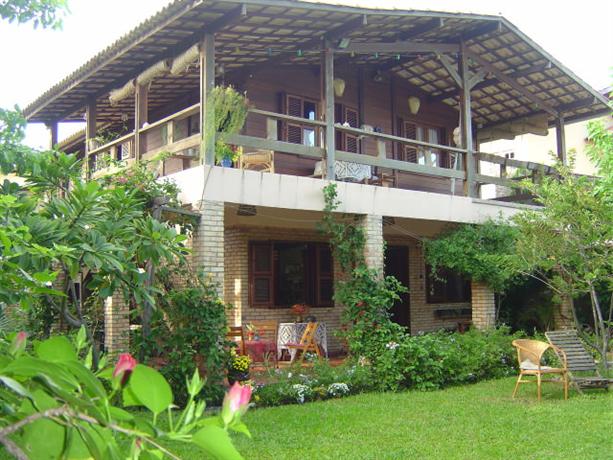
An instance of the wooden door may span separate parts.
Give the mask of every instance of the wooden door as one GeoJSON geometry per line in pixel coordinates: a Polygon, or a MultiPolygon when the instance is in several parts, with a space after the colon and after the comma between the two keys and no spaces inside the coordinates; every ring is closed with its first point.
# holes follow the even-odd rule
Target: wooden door
{"type": "MultiPolygon", "coordinates": [[[[409,251],[407,246],[388,246],[386,250],[385,276],[393,276],[406,287],[409,288],[409,270],[408,266],[409,260],[409,251]]],[[[400,295],[400,298],[391,309],[392,316],[392,320],[405,327],[410,328],[410,298],[408,292],[400,295]]]]}

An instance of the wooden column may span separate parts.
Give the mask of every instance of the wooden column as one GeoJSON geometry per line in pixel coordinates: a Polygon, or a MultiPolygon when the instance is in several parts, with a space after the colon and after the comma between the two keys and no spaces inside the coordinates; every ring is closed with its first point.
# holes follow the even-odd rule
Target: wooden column
{"type": "Polygon", "coordinates": [[[565,136],[565,123],[563,117],[559,117],[556,121],[556,135],[557,155],[559,159],[563,164],[567,164],[567,158],[565,136]]]}
{"type": "MultiPolygon", "coordinates": [[[[361,128],[365,123],[365,83],[366,81],[365,70],[363,66],[360,66],[358,70],[358,108],[359,126],[357,126],[361,128]]],[[[365,149],[365,139],[361,137],[358,141],[359,145],[359,153],[364,153],[365,149]]]]}
{"type": "Polygon", "coordinates": [[[148,122],[148,88],[149,87],[137,84],[135,94],[134,139],[134,155],[137,160],[140,160],[146,149],[142,141],[140,131],[144,124],[148,122]]]}
{"type": "Polygon", "coordinates": [[[53,121],[55,122],[50,122],[46,124],[50,134],[49,149],[53,149],[58,143],[58,125],[57,121],[53,121]]]}
{"type": "Polygon", "coordinates": [[[97,116],[96,109],[96,100],[90,100],[86,106],[86,114],[85,153],[85,167],[88,172],[90,168],[89,157],[89,152],[95,148],[93,144],[93,139],[96,135],[96,128],[97,124],[96,120],[97,116]]]}
{"type": "Polygon", "coordinates": [[[324,65],[324,92],[326,129],[325,136],[326,164],[326,178],[330,180],[335,180],[335,140],[334,117],[335,112],[334,107],[334,90],[333,86],[334,72],[334,55],[333,50],[327,42],[323,51],[324,65]]]}
{"type": "Polygon", "coordinates": [[[201,160],[206,165],[215,165],[215,129],[214,108],[211,99],[211,94],[214,88],[215,82],[215,38],[214,34],[206,34],[200,48],[200,121],[201,143],[201,160]]]}
{"type": "Polygon", "coordinates": [[[461,52],[459,56],[459,71],[461,79],[461,90],[460,101],[461,105],[462,133],[463,148],[467,150],[465,165],[466,172],[465,195],[471,197],[477,197],[477,188],[475,180],[476,164],[473,143],[472,122],[470,84],[469,81],[470,77],[467,59],[466,47],[463,41],[460,46],[461,52]]]}

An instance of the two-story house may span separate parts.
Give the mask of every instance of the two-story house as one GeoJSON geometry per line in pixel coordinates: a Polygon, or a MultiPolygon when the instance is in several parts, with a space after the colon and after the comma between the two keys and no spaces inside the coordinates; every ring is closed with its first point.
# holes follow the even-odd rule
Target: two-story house
{"type": "MultiPolygon", "coordinates": [[[[307,302],[313,314],[332,331],[340,326],[341,307],[333,303],[334,262],[324,237],[315,230],[323,211],[323,186],[329,181],[338,181],[342,213],[360,216],[367,233],[367,259],[372,266],[395,276],[410,289],[394,309],[394,319],[414,333],[449,327],[468,320],[480,328],[494,324],[494,295],[484,286],[448,273],[446,284],[430,278],[420,243],[450,225],[512,215],[526,204],[480,199],[481,184],[507,185],[504,168],[522,166],[536,175],[551,172],[535,163],[502,158],[478,151],[480,141],[557,125],[560,138],[564,123],[605,114],[608,109],[605,99],[503,17],[426,11],[370,9],[290,0],[175,0],[50,89],[24,110],[29,121],[48,124],[54,145],[57,141],[57,123],[86,120],[86,131],[61,143],[61,148],[84,157],[90,174],[101,174],[105,155],[126,162],[143,160],[163,151],[173,154],[161,166],[161,174],[180,185],[183,202],[202,216],[192,240],[194,262],[218,281],[224,300],[234,305],[232,323],[243,324],[255,319],[291,320],[290,305],[307,302]],[[214,85],[232,85],[248,96],[251,107],[244,130],[226,141],[241,148],[253,167],[221,167],[215,163],[215,138],[205,135],[214,122],[206,109],[214,85]],[[486,161],[497,165],[495,174],[481,174],[478,166],[486,161]],[[118,133],[116,138],[98,142],[102,131],[118,133]]],[[[128,310],[119,297],[112,298],[106,312],[106,348],[112,352],[127,347],[128,310]]],[[[329,332],[331,353],[342,346],[329,332]]]]}

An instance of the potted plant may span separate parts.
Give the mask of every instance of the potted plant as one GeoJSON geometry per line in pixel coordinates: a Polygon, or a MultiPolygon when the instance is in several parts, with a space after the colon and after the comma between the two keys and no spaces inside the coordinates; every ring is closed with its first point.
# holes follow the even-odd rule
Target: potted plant
{"type": "Polygon", "coordinates": [[[296,322],[301,322],[303,321],[303,317],[308,314],[309,310],[308,306],[304,304],[296,304],[291,307],[292,314],[293,313],[296,317],[296,322]]]}
{"type": "Polygon", "coordinates": [[[215,152],[218,163],[223,167],[233,167],[234,162],[238,160],[242,152],[242,149],[226,144],[222,141],[216,141],[216,148],[215,152]]]}
{"type": "Polygon", "coordinates": [[[249,380],[250,376],[250,372],[251,358],[246,355],[240,355],[236,353],[236,350],[232,349],[230,356],[230,360],[228,368],[227,378],[230,385],[232,385],[236,382],[243,382],[249,380]]]}
{"type": "Polygon", "coordinates": [[[247,336],[247,340],[251,341],[252,339],[253,341],[257,332],[257,331],[255,327],[252,323],[248,323],[245,327],[246,328],[247,336]]]}

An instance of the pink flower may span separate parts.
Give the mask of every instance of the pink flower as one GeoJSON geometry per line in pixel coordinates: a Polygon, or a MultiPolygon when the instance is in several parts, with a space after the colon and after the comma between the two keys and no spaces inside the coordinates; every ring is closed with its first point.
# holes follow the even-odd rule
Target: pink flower
{"type": "Polygon", "coordinates": [[[251,386],[247,385],[243,386],[236,382],[226,394],[223,403],[221,415],[224,422],[227,425],[236,420],[237,420],[247,411],[252,392],[251,386]]]}
{"type": "Polygon", "coordinates": [[[125,386],[133,370],[137,364],[137,361],[128,353],[122,353],[119,357],[116,365],[112,374],[114,378],[121,377],[121,386],[125,386]]]}
{"type": "Polygon", "coordinates": [[[26,345],[27,333],[23,331],[19,331],[21,332],[17,333],[12,342],[10,348],[10,353],[14,356],[21,354],[25,349],[26,345]]]}

